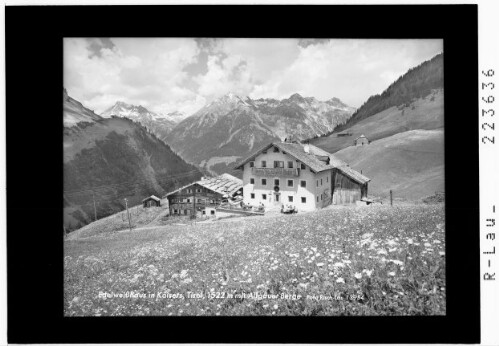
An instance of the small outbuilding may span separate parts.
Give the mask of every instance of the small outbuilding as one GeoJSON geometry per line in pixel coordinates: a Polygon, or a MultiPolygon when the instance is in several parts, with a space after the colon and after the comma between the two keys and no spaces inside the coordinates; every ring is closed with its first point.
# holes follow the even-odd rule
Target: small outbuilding
{"type": "Polygon", "coordinates": [[[363,135],[362,135],[354,140],[354,145],[357,146],[367,145],[369,144],[369,140],[363,135]]]}
{"type": "Polygon", "coordinates": [[[153,195],[142,200],[142,203],[144,208],[153,207],[160,207],[161,205],[161,199],[153,195]]]}

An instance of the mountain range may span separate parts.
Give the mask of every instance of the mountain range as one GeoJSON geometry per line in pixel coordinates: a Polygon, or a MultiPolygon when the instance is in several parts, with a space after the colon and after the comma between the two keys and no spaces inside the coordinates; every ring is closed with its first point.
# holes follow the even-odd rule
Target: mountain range
{"type": "Polygon", "coordinates": [[[337,126],[346,122],[355,110],[336,98],[321,102],[313,97],[303,97],[296,93],[286,99],[278,100],[270,98],[262,99],[253,99],[229,93],[213,101],[202,108],[176,125],[166,138],[166,142],[180,155],[189,162],[214,173],[220,173],[232,171],[232,165],[240,158],[247,155],[253,150],[270,141],[281,140],[289,136],[294,136],[298,138],[305,138],[318,134],[322,134],[332,130],[337,126]]]}
{"type": "Polygon", "coordinates": [[[152,132],[159,138],[164,141],[169,132],[175,127],[177,123],[184,119],[186,115],[177,111],[164,115],[153,112],[140,105],[138,106],[129,104],[118,100],[114,105],[104,111],[104,112],[99,115],[104,118],[109,118],[114,116],[127,118],[140,123],[150,130],[152,132]]]}
{"type": "Polygon", "coordinates": [[[124,199],[128,198],[128,206],[136,205],[144,198],[153,194],[161,197],[167,192],[196,180],[203,176],[198,168],[187,163],[153,133],[141,124],[128,119],[115,116],[108,118],[100,117],[67,94],[64,89],[63,102],[64,135],[63,140],[64,152],[64,223],[66,228],[71,229],[78,228],[92,221],[96,217],[101,218],[124,209],[125,205],[124,199]]]}

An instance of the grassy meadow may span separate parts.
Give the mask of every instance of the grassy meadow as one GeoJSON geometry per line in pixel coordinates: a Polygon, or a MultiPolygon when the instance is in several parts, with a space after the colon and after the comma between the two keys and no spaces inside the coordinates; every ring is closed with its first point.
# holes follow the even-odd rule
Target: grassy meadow
{"type": "Polygon", "coordinates": [[[352,207],[331,207],[311,213],[243,218],[237,220],[185,225],[168,225],[161,228],[119,233],[113,232],[101,233],[99,237],[65,240],[64,310],[66,316],[209,315],[445,315],[445,237],[444,205],[440,203],[432,205],[420,205],[352,207]]]}

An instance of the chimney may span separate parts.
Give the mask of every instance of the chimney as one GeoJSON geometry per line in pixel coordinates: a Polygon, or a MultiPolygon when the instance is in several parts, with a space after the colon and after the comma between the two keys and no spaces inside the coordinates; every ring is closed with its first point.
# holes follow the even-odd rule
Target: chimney
{"type": "Polygon", "coordinates": [[[308,154],[310,152],[310,148],[308,143],[307,143],[305,144],[304,145],[304,152],[308,154]]]}

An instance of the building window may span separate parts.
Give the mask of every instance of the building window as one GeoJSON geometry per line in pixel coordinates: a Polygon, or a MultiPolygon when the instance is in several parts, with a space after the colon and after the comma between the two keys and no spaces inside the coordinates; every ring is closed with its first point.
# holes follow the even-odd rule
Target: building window
{"type": "Polygon", "coordinates": [[[193,190],[189,189],[188,188],[187,193],[192,193],[192,191],[193,190]]]}
{"type": "Polygon", "coordinates": [[[262,199],[265,200],[267,199],[267,195],[266,194],[262,194],[262,199]]]}
{"type": "Polygon", "coordinates": [[[294,185],[293,180],[288,180],[287,183],[288,188],[289,187],[293,187],[294,185]]]}
{"type": "Polygon", "coordinates": [[[215,210],[211,210],[210,213],[211,215],[215,215],[215,210]]]}
{"type": "Polygon", "coordinates": [[[250,184],[254,184],[255,183],[254,178],[250,178],[250,184]]]}
{"type": "Polygon", "coordinates": [[[321,180],[321,187],[323,184],[322,178],[321,177],[320,182],[321,180]]]}
{"type": "Polygon", "coordinates": [[[198,199],[198,203],[202,203],[202,200],[200,199],[198,199]]]}
{"type": "Polygon", "coordinates": [[[283,168],[284,166],[284,162],[282,161],[274,161],[274,168],[283,168]]]}
{"type": "Polygon", "coordinates": [[[289,202],[293,202],[293,196],[288,196],[288,200],[289,202]]]}
{"type": "Polygon", "coordinates": [[[301,169],[303,170],[307,169],[306,168],[305,164],[301,163],[301,169]]]}
{"type": "Polygon", "coordinates": [[[316,184],[317,188],[319,185],[319,181],[317,179],[316,184]]]}
{"type": "Polygon", "coordinates": [[[255,194],[253,193],[250,194],[251,198],[251,199],[255,199],[255,194]]]}
{"type": "Polygon", "coordinates": [[[301,187],[306,188],[306,181],[302,180],[300,182],[301,187]]]}
{"type": "Polygon", "coordinates": [[[275,152],[279,152],[279,149],[276,147],[275,146],[273,151],[275,152]]]}
{"type": "Polygon", "coordinates": [[[264,178],[261,179],[261,184],[265,186],[266,184],[267,186],[267,180],[264,178]]]}
{"type": "Polygon", "coordinates": [[[206,215],[206,211],[204,209],[202,212],[203,215],[206,215]]]}
{"type": "Polygon", "coordinates": [[[250,161],[252,162],[249,162],[249,167],[252,168],[254,167],[254,161],[250,161]]]}
{"type": "Polygon", "coordinates": [[[190,199],[187,199],[187,203],[190,203],[190,199]]]}
{"type": "Polygon", "coordinates": [[[306,197],[301,197],[301,201],[302,203],[306,203],[306,197]]]}
{"type": "Polygon", "coordinates": [[[288,168],[293,168],[293,162],[292,161],[288,161],[288,168]]]}
{"type": "Polygon", "coordinates": [[[319,202],[319,196],[316,197],[317,202],[319,202]]]}
{"type": "Polygon", "coordinates": [[[328,182],[328,177],[326,177],[326,182],[328,182]]]}
{"type": "Polygon", "coordinates": [[[280,180],[278,179],[274,179],[274,184],[275,186],[279,186],[280,180]]]}
{"type": "Polygon", "coordinates": [[[261,166],[262,168],[266,168],[266,161],[261,161],[261,166]]]}
{"type": "Polygon", "coordinates": [[[320,197],[321,201],[323,199],[323,195],[321,193],[320,197]]]}

